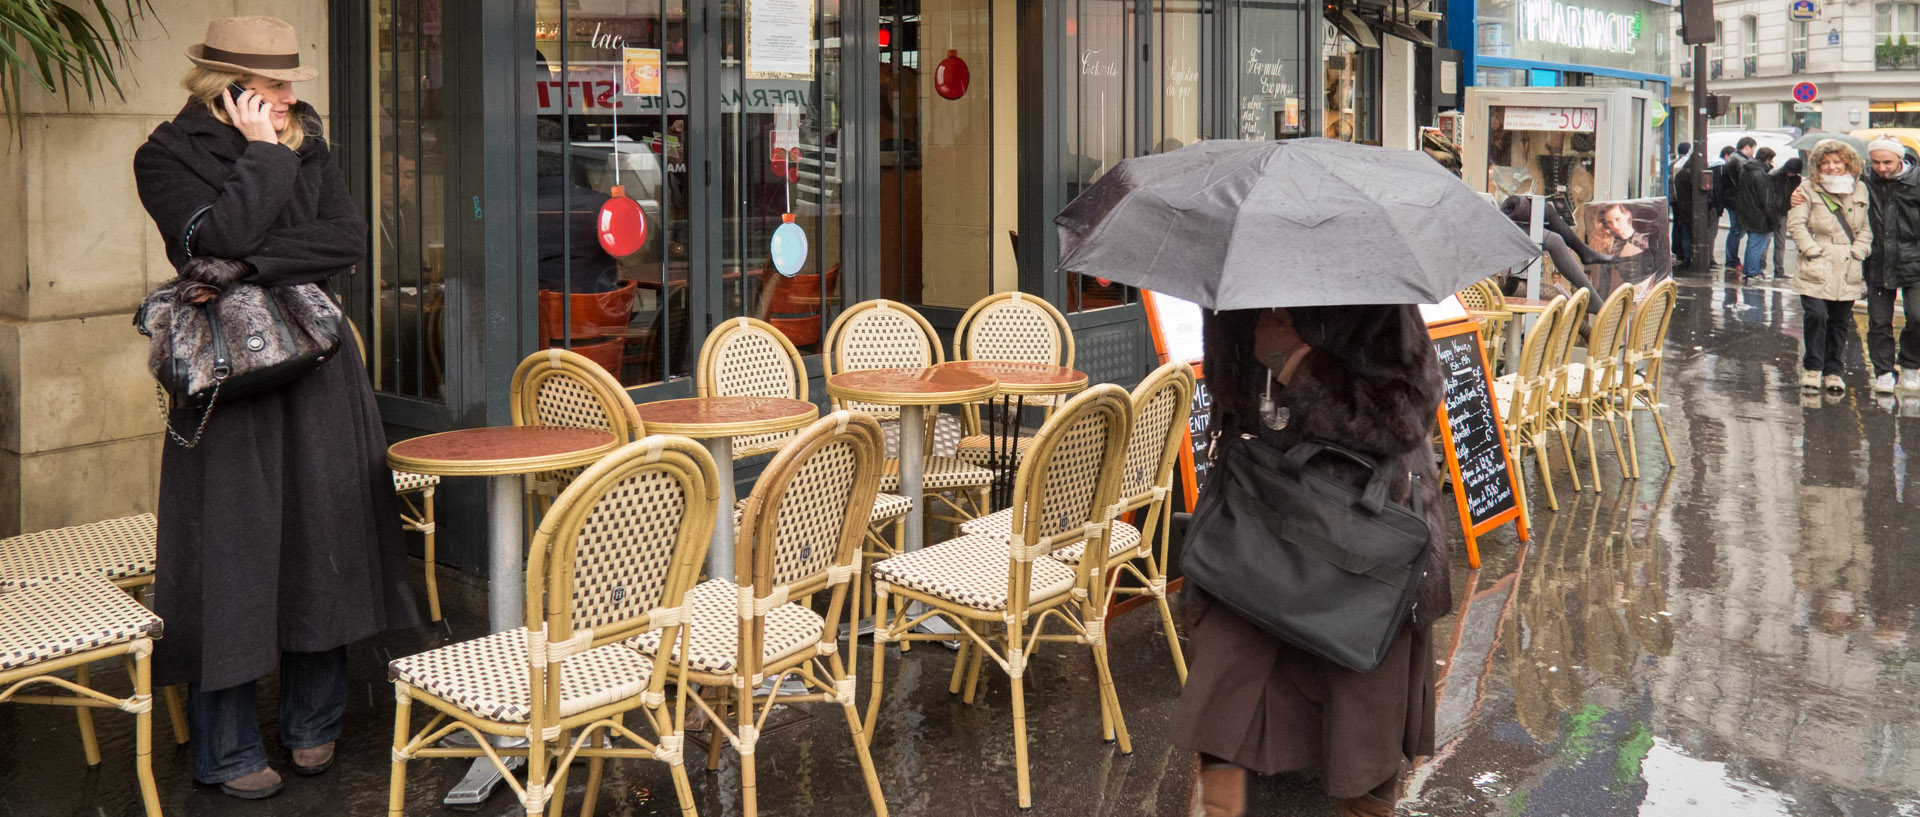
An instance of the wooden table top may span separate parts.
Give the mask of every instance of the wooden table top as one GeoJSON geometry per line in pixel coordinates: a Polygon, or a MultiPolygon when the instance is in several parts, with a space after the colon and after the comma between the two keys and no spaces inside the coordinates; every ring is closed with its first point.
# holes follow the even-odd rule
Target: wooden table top
{"type": "Polygon", "coordinates": [[[818,418],[818,408],[811,402],[786,398],[731,396],[714,396],[677,399],[645,403],[637,405],[646,434],[672,434],[697,438],[712,438],[776,432],[802,428],[818,418]]]}
{"type": "Polygon", "coordinates": [[[449,476],[496,476],[532,473],[590,464],[616,448],[620,441],[607,430],[549,426],[508,426],[463,429],[421,436],[399,442],[390,447],[387,460],[391,468],[408,472],[449,476]]]}
{"type": "Polygon", "coordinates": [[[1085,389],[1089,378],[1084,372],[1071,368],[1024,362],[969,360],[939,364],[938,369],[968,372],[993,378],[999,382],[997,393],[1009,395],[1053,395],[1074,393],[1085,389]]]}
{"type": "Polygon", "coordinates": [[[1504,298],[1504,303],[1508,311],[1526,313],[1537,313],[1542,312],[1552,303],[1547,300],[1514,297],[1504,298]]]}
{"type": "Polygon", "coordinates": [[[838,373],[826,379],[826,387],[829,394],[837,398],[886,405],[939,405],[975,401],[996,394],[1000,384],[996,378],[974,372],[937,366],[925,368],[887,368],[838,373]]]}

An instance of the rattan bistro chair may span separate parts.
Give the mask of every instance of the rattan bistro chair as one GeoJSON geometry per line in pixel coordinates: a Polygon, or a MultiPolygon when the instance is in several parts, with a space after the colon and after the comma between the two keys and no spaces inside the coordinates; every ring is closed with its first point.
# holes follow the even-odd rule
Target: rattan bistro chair
{"type": "MultiPolygon", "coordinates": [[[[1064,641],[1089,645],[1093,655],[1103,725],[1124,754],[1132,750],[1115,691],[1104,638],[1108,531],[1120,485],[1132,413],[1127,392],[1109,384],[1096,386],[1071,399],[1041,427],[1016,475],[1012,540],[986,535],[967,535],[876,563],[872,568],[882,621],[876,621],[872,694],[867,715],[869,731],[883,697],[885,641],[950,640],[957,636],[912,632],[917,625],[936,615],[955,625],[964,649],[979,650],[1010,676],[1018,805],[1031,807],[1023,675],[1041,641],[1064,641]],[[1071,567],[1049,554],[1084,543],[1084,556],[1071,567]],[[1046,633],[1047,621],[1055,619],[1066,632],[1046,633]],[[921,612],[908,613],[910,601],[924,605],[921,612]]],[[[949,690],[959,691],[964,662],[957,658],[949,690]]]]}
{"type": "MultiPolygon", "coordinates": [[[[1131,393],[1133,412],[1117,515],[1110,528],[1108,595],[1151,595],[1159,607],[1176,673],[1183,685],[1188,675],[1167,597],[1166,570],[1170,556],[1170,497],[1175,463],[1186,428],[1182,420],[1197,385],[1191,365],[1172,361],[1151,372],[1131,393]],[[1140,529],[1119,520],[1119,515],[1145,510],[1140,529]],[[1121,586],[1116,580],[1122,570],[1134,575],[1137,586],[1121,586]]],[[[962,524],[962,532],[1011,539],[1011,508],[962,524]]],[[[1084,543],[1055,551],[1051,557],[1068,565],[1077,564],[1084,550],[1084,543]]],[[[978,672],[970,669],[969,685],[978,672]]]]}
{"type": "Polygon", "coordinates": [[[1570,366],[1573,350],[1578,348],[1580,331],[1587,314],[1587,304],[1592,292],[1584,287],[1576,290],[1561,307],[1554,334],[1550,337],[1544,371],[1549,383],[1545,406],[1545,427],[1549,433],[1561,435],[1563,453],[1575,491],[1583,490],[1573,455],[1578,438],[1566,431],[1571,419],[1564,406],[1572,377],[1570,366]]]}
{"type": "MultiPolygon", "coordinates": [[[[1551,510],[1558,509],[1548,467],[1546,423],[1546,400],[1551,390],[1551,377],[1545,365],[1548,357],[1548,346],[1553,337],[1565,304],[1565,296],[1556,296],[1540,314],[1522,342],[1516,371],[1496,378],[1493,387],[1496,404],[1505,427],[1510,459],[1518,466],[1523,452],[1530,449],[1534,452],[1551,510]]],[[[1515,482],[1520,501],[1526,501],[1524,482],[1515,482]]]]}
{"type": "Polygon", "coordinates": [[[75,707],[79,719],[87,764],[96,767],[102,761],[90,714],[93,708],[113,707],[135,715],[135,772],[147,817],[161,817],[161,809],[151,764],[152,738],[149,655],[163,628],[160,620],[101,574],[70,574],[0,590],[0,701],[75,707]],[[126,660],[133,687],[130,695],[120,696],[94,689],[86,672],[90,663],[114,658],[126,660]],[[36,685],[54,686],[68,694],[21,694],[36,685]]]}
{"type": "MultiPolygon", "coordinates": [[[[632,398],[604,367],[581,354],[556,348],[534,352],[521,362],[511,378],[509,390],[511,423],[516,426],[554,426],[605,429],[623,443],[644,435],[644,427],[632,398]]],[[[524,481],[532,509],[543,513],[553,500],[583,469],[572,468],[532,475],[524,481]]],[[[529,526],[535,525],[536,513],[526,514],[529,526]]]]}
{"type": "MultiPolygon", "coordinates": [[[[391,470],[395,491],[403,506],[399,514],[403,530],[422,534],[424,574],[431,620],[436,622],[442,619],[437,583],[437,565],[436,554],[437,534],[434,499],[440,480],[438,475],[422,474],[397,470],[391,470]]],[[[356,324],[348,321],[363,367],[366,363],[366,346],[356,324]]],[[[168,692],[169,706],[175,706],[172,688],[168,692]]]]}
{"type": "Polygon", "coordinates": [[[1615,419],[1617,412],[1616,399],[1623,395],[1625,379],[1622,374],[1623,351],[1632,310],[1633,290],[1631,285],[1622,283],[1608,297],[1595,317],[1589,336],[1584,360],[1567,364],[1566,384],[1560,399],[1562,416],[1577,426],[1585,440],[1593,483],[1598,492],[1600,481],[1593,424],[1597,419],[1605,422],[1624,477],[1631,475],[1615,419]]]}
{"type": "Polygon", "coordinates": [[[1495,284],[1489,279],[1483,279],[1457,292],[1458,298],[1479,325],[1490,360],[1500,360],[1504,351],[1506,326],[1514,318],[1513,313],[1506,308],[1504,298],[1495,284]]]}
{"type": "MultiPolygon", "coordinates": [[[[155,516],[149,513],[33,532],[0,540],[0,592],[65,576],[97,575],[135,598],[155,580],[157,524],[155,516]]],[[[176,743],[185,744],[190,737],[178,686],[170,686],[162,691],[176,743]]],[[[80,728],[91,746],[91,725],[84,710],[80,710],[80,728]]],[[[78,669],[81,684],[88,684],[86,667],[78,669]]]]}
{"type": "Polygon", "coordinates": [[[1676,463],[1659,409],[1661,384],[1664,371],[1664,348],[1677,298],[1677,285],[1670,279],[1655,286],[1634,310],[1624,356],[1625,398],[1623,407],[1629,448],[1633,453],[1633,477],[1640,476],[1638,451],[1632,419],[1634,402],[1638,402],[1653,416],[1669,466],[1676,463]]]}
{"type": "MultiPolygon", "coordinates": [[[[683,708],[666,706],[663,648],[643,652],[624,643],[645,633],[659,633],[661,644],[685,643],[683,600],[701,568],[717,510],[716,468],[704,447],[682,437],[652,436],[623,446],[582,472],[558,498],[535,534],[526,570],[526,625],[396,660],[389,665],[396,701],[389,814],[403,814],[406,764],[414,758],[488,757],[520,798],[527,815],[541,815],[556,792],[564,794],[568,765],[579,755],[592,760],[586,805],[590,810],[604,757],[649,757],[668,764],[683,815],[695,814],[682,756],[683,708]],[[524,786],[501,761],[503,755],[526,755],[528,772],[524,786]],[[646,738],[624,724],[624,716],[641,711],[655,738],[646,738]],[[477,737],[478,747],[445,747],[438,742],[456,731],[477,737]],[[432,714],[424,728],[413,730],[411,712],[417,702],[432,714]],[[494,747],[487,736],[525,738],[527,748],[494,747]],[[604,734],[622,737],[633,745],[612,748],[595,739],[604,734]]],[[[685,678],[674,678],[680,696],[686,694],[685,678]]]]}
{"type": "MultiPolygon", "coordinates": [[[[1009,361],[1068,367],[1075,365],[1076,348],[1072,332],[1064,316],[1050,303],[1015,290],[990,295],[973,304],[955,328],[954,355],[955,360],[1009,361]]],[[[989,465],[994,450],[980,418],[981,403],[964,406],[965,434],[958,444],[958,458],[975,464],[989,465]]],[[[1014,398],[1019,406],[1044,406],[1050,409],[1064,401],[1055,395],[1014,398]]],[[[1013,456],[1016,466],[1031,438],[1017,435],[1013,456]]]]}
{"type": "MultiPolygon", "coordinates": [[[[801,400],[809,400],[808,381],[800,353],[786,336],[770,324],[753,318],[739,317],[724,321],[709,334],[702,345],[696,372],[696,394],[701,397],[724,396],[779,397],[801,400]]],[[[797,432],[785,431],[734,438],[733,456],[737,459],[778,451],[797,432]]]]}
{"type": "MultiPolygon", "coordinates": [[[[918,312],[907,306],[884,300],[861,302],[845,309],[828,329],[822,363],[825,375],[870,369],[928,367],[945,361],[933,328],[918,312]]],[[[940,453],[941,424],[959,420],[930,411],[928,415],[928,455],[923,474],[923,490],[928,498],[939,499],[953,513],[934,517],[957,523],[984,513],[987,503],[986,495],[995,474],[990,470],[940,453]],[[952,491],[971,507],[945,495],[952,491]]],[[[834,398],[832,407],[870,414],[885,425],[898,423],[899,407],[834,398]]],[[[897,493],[900,481],[897,460],[890,460],[882,469],[880,491],[897,493]]],[[[890,443],[888,457],[896,456],[890,443]]]]}
{"type": "MultiPolygon", "coordinates": [[[[713,700],[687,699],[706,714],[716,733],[709,745],[709,769],[716,768],[723,736],[739,757],[744,816],[758,815],[756,749],[761,731],[774,708],[809,702],[838,704],[846,721],[876,815],[888,814],[855,700],[856,674],[839,649],[842,624],[849,624],[865,518],[852,510],[871,504],[876,493],[883,440],[876,420],[842,409],[805,428],[765,469],[747,500],[740,537],[736,541],[737,576],[710,579],[693,588],[685,597],[691,646],[662,657],[664,667],[717,694],[713,700]],[[825,616],[800,601],[823,591],[829,599],[825,616]],[[807,692],[789,694],[783,685],[790,679],[803,680],[807,692]],[[771,677],[764,696],[755,693],[771,677]]],[[[648,633],[630,643],[651,654],[657,649],[658,635],[648,633]]]]}

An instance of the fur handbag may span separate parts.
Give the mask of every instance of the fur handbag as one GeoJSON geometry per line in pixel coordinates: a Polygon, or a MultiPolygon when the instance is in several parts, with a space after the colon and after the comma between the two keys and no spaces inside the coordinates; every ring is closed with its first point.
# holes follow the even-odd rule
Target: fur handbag
{"type": "Polygon", "coordinates": [[[339,308],[317,284],[265,287],[237,282],[216,285],[184,276],[186,270],[226,270],[228,280],[237,262],[193,257],[191,242],[195,231],[211,205],[192,214],[181,241],[189,260],[181,277],[156,287],[146,297],[132,320],[137,330],[150,339],[148,367],[164,397],[176,406],[202,409],[199,428],[190,441],[168,426],[169,437],[186,448],[197,446],[216,402],[243,398],[283,386],[314,371],[338,352],[345,320],[339,308]]]}

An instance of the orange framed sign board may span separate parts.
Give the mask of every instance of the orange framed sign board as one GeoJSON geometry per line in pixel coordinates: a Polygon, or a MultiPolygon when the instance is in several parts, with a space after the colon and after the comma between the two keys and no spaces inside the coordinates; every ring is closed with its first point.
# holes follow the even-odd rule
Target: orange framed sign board
{"type": "Polygon", "coordinates": [[[1511,521],[1516,523],[1520,541],[1530,541],[1525,501],[1519,487],[1519,475],[1508,456],[1508,448],[1477,323],[1470,319],[1428,326],[1444,382],[1444,396],[1437,413],[1443,452],[1456,500],[1471,568],[1480,567],[1476,538],[1511,521]]]}
{"type": "Polygon", "coordinates": [[[1160,363],[1178,361],[1192,364],[1195,373],[1196,386],[1187,417],[1187,429],[1178,455],[1177,472],[1181,478],[1183,499],[1188,513],[1195,509],[1200,485],[1204,482],[1209,465],[1206,454],[1210,439],[1211,397],[1202,366],[1203,348],[1202,338],[1203,312],[1199,306],[1181,299],[1141,290],[1142,304],[1146,313],[1151,337],[1160,363]]]}

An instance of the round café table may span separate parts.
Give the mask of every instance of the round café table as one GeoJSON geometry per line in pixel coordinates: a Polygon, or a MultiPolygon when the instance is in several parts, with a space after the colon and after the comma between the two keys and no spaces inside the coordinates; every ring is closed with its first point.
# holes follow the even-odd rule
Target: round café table
{"type": "Polygon", "coordinates": [[[955,403],[975,402],[995,394],[1000,383],[993,377],[975,372],[936,366],[928,368],[883,368],[840,373],[827,378],[825,386],[829,394],[837,399],[901,407],[899,455],[900,491],[911,503],[905,522],[904,549],[917,550],[923,546],[926,408],[955,403]]]}
{"type": "Polygon", "coordinates": [[[984,360],[966,360],[938,364],[937,369],[966,372],[993,378],[998,382],[996,394],[997,411],[989,435],[992,461],[996,475],[990,498],[994,509],[1010,508],[1017,461],[1018,427],[1018,408],[1024,406],[1026,397],[1049,397],[1079,393],[1086,388],[1089,379],[1084,372],[1072,368],[1025,362],[984,360]]]}
{"type": "Polygon", "coordinates": [[[818,418],[818,408],[811,402],[787,398],[738,396],[711,396],[642,403],[638,407],[643,427],[648,434],[673,434],[702,440],[715,460],[719,485],[719,520],[714,526],[706,563],[709,578],[735,578],[734,550],[736,530],[727,521],[735,502],[735,491],[732,441],[734,437],[787,431],[803,428],[818,418]]]}
{"type": "Polygon", "coordinates": [[[1518,297],[1508,297],[1503,299],[1506,310],[1515,315],[1515,319],[1509,321],[1507,329],[1506,356],[1507,372],[1517,371],[1524,331],[1532,322],[1528,316],[1535,316],[1544,312],[1551,301],[1518,297]]]}
{"type": "MultiPolygon", "coordinates": [[[[426,435],[399,442],[388,448],[388,464],[396,470],[444,476],[480,476],[489,478],[489,623],[494,633],[524,626],[524,533],[522,475],[588,465],[606,455],[623,442],[607,430],[549,426],[510,426],[464,429],[426,435]]],[[[486,758],[478,758],[444,798],[446,805],[473,806],[484,802],[501,779],[499,772],[486,758]]],[[[524,739],[495,737],[496,746],[525,746],[524,739]]]]}
{"type": "Polygon", "coordinates": [[[525,549],[520,476],[591,464],[616,448],[621,441],[607,430],[549,426],[511,426],[464,429],[420,436],[390,446],[387,463],[395,470],[444,476],[484,476],[490,481],[489,566],[489,623],[495,633],[525,624],[523,559],[525,549]]]}

